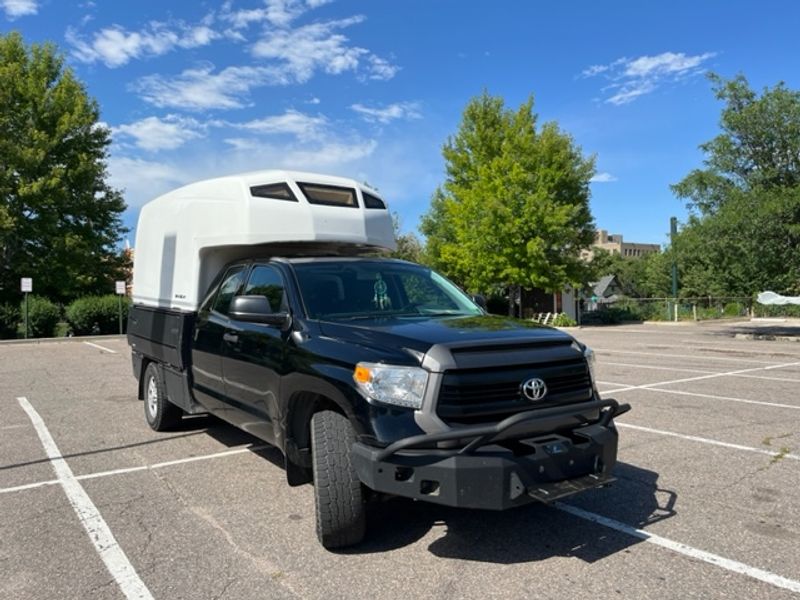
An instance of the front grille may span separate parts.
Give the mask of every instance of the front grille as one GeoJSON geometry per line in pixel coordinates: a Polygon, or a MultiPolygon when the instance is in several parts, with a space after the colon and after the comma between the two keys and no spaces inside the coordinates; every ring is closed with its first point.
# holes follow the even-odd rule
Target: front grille
{"type": "Polygon", "coordinates": [[[555,364],[539,365],[518,365],[499,368],[446,371],[443,377],[438,399],[437,413],[445,422],[467,424],[497,421],[518,412],[592,400],[593,395],[590,375],[584,359],[572,359],[555,364]],[[521,394],[521,383],[535,376],[545,381],[549,392],[543,400],[531,402],[521,394]]]}

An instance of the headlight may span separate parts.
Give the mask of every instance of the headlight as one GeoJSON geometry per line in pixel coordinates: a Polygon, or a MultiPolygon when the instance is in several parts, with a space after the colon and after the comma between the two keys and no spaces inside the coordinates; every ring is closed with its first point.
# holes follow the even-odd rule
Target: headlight
{"type": "Polygon", "coordinates": [[[584,356],[586,359],[589,369],[591,378],[593,385],[595,382],[595,368],[596,360],[594,351],[588,347],[584,347],[584,356]]]}
{"type": "Polygon", "coordinates": [[[395,366],[371,363],[358,363],[354,371],[353,377],[360,391],[367,397],[384,403],[417,409],[421,408],[428,377],[428,372],[422,368],[416,367],[395,366]]]}

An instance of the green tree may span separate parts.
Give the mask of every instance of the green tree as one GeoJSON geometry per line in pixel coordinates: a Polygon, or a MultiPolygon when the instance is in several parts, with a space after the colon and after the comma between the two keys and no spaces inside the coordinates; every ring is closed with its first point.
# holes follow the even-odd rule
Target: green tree
{"type": "Polygon", "coordinates": [[[800,185],[800,92],[788,89],[783,82],[771,88],[765,88],[760,97],[751,87],[743,74],[727,80],[714,73],[709,75],[716,98],[725,103],[720,120],[721,133],[712,140],[699,146],[705,154],[704,168],[691,171],[682,181],[671,187],[677,196],[688,200],[690,206],[705,214],[714,213],[737,193],[779,188],[790,189],[800,185]]]}
{"type": "Polygon", "coordinates": [[[457,134],[448,139],[443,148],[446,165],[446,180],[434,193],[429,211],[422,219],[421,230],[427,239],[426,258],[431,264],[473,291],[484,291],[502,285],[558,291],[568,284],[578,284],[586,278],[586,266],[580,257],[581,251],[592,244],[595,225],[589,209],[589,181],[594,172],[594,158],[585,158],[570,136],[561,131],[555,123],[547,123],[538,128],[532,97],[516,110],[506,109],[503,99],[484,93],[467,103],[457,134]]]}
{"type": "Polygon", "coordinates": [[[596,281],[606,275],[614,275],[623,295],[636,298],[649,296],[652,287],[649,281],[647,272],[648,266],[652,260],[650,255],[639,257],[627,257],[617,253],[613,253],[601,248],[596,248],[592,251],[594,255],[589,265],[592,280],[596,281]]]}
{"type": "Polygon", "coordinates": [[[391,254],[392,257],[417,263],[423,262],[424,250],[422,244],[417,236],[413,232],[401,233],[401,223],[399,214],[395,212],[392,215],[392,221],[397,247],[395,251],[391,254]]]}
{"type": "Polygon", "coordinates": [[[108,289],[111,281],[119,276],[124,260],[115,245],[125,231],[120,220],[125,204],[120,192],[107,185],[106,161],[111,132],[99,123],[99,108],[70,69],[64,66],[64,59],[51,44],[26,46],[17,32],[0,37],[0,301],[18,298],[19,277],[32,276],[37,294],[61,301],[86,293],[108,289]]]}
{"type": "Polygon", "coordinates": [[[765,289],[796,293],[800,287],[800,92],[788,89],[782,82],[757,94],[742,75],[729,80],[710,75],[716,97],[724,102],[720,120],[721,134],[699,147],[705,152],[704,168],[694,170],[672,188],[676,195],[688,201],[692,213],[676,240],[675,252],[678,260],[681,296],[748,296],[765,289]]]}

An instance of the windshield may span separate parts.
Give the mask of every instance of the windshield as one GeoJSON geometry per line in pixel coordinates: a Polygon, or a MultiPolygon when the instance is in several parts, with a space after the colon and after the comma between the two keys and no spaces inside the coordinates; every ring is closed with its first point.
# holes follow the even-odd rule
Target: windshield
{"type": "Polygon", "coordinates": [[[358,261],[334,261],[295,263],[294,267],[303,299],[309,317],[315,319],[349,320],[363,318],[436,316],[447,315],[480,315],[483,311],[456,286],[440,275],[429,269],[418,265],[372,260],[358,261]]]}

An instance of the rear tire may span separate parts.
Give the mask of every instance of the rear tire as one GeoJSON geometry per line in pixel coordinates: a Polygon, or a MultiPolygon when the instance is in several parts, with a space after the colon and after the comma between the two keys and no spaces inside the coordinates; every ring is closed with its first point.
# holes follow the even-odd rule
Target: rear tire
{"type": "Polygon", "coordinates": [[[161,378],[160,372],[156,363],[152,362],[146,367],[144,378],[144,410],[147,423],[154,431],[165,431],[175,428],[181,420],[182,410],[167,399],[164,383],[161,378]]]}
{"type": "Polygon", "coordinates": [[[351,462],[351,449],[356,440],[355,431],[346,417],[333,411],[323,411],[314,414],[311,421],[312,455],[317,538],[326,549],[340,548],[357,544],[363,540],[366,529],[366,509],[362,485],[351,462]]]}

